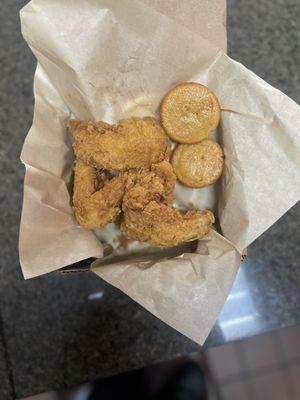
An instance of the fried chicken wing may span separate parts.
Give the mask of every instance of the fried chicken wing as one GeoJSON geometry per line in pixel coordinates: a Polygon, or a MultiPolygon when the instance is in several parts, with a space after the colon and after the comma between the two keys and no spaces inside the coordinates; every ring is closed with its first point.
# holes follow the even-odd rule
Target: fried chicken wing
{"type": "Polygon", "coordinates": [[[129,209],[125,206],[123,219],[121,225],[121,230],[123,234],[132,239],[142,241],[158,247],[169,247],[177,245],[182,242],[192,241],[200,238],[209,233],[211,225],[214,221],[213,213],[209,211],[189,211],[183,214],[173,207],[166,204],[151,201],[141,210],[129,209]]]}
{"type": "Polygon", "coordinates": [[[126,177],[124,175],[120,175],[110,180],[109,180],[104,176],[99,174],[96,169],[87,165],[78,159],[75,166],[73,205],[76,218],[80,225],[86,228],[91,229],[103,228],[110,222],[114,220],[121,212],[121,204],[124,193],[126,181],[126,177]]]}
{"type": "Polygon", "coordinates": [[[127,181],[125,198],[126,198],[124,207],[137,209],[141,209],[152,200],[169,204],[173,202],[174,198],[173,191],[176,180],[176,176],[173,171],[172,165],[168,161],[164,161],[157,164],[153,164],[150,171],[131,171],[127,173],[127,181]]]}
{"type": "Polygon", "coordinates": [[[88,121],[69,120],[67,125],[74,137],[75,141],[73,148],[78,159],[93,167],[100,169],[124,171],[135,168],[150,168],[152,164],[158,163],[168,158],[171,150],[170,143],[163,129],[155,119],[150,117],[143,118],[132,118],[120,121],[119,125],[112,125],[102,122],[95,123],[88,121]]]}
{"type": "Polygon", "coordinates": [[[130,177],[127,186],[123,200],[122,209],[124,213],[120,228],[124,235],[132,239],[137,240],[161,247],[171,247],[183,242],[191,241],[203,237],[209,232],[210,228],[214,221],[213,213],[209,211],[188,211],[186,214],[182,213],[171,205],[173,200],[173,191],[176,179],[171,164],[167,162],[163,162],[152,166],[151,171],[130,177]]]}

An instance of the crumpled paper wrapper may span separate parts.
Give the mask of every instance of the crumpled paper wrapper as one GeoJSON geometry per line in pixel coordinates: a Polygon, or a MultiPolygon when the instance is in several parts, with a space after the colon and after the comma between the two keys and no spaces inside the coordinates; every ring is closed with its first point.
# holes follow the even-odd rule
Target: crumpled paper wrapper
{"type": "MultiPolygon", "coordinates": [[[[34,90],[36,100],[33,125],[25,141],[21,157],[26,167],[23,210],[20,231],[20,261],[25,279],[43,274],[89,257],[100,258],[92,265],[95,273],[127,294],[163,321],[200,344],[204,342],[224,303],[237,272],[242,251],[300,199],[300,108],[296,103],[226,55],[225,16],[225,2],[221,0],[190,1],[188,6],[178,0],[163,2],[152,0],[83,0],[79,2],[72,0],[32,0],[21,12],[22,32],[38,61],[35,77],[34,90]],[[125,248],[119,257],[103,257],[103,246],[95,234],[78,226],[73,215],[70,196],[73,156],[70,135],[66,132],[64,121],[71,117],[112,122],[134,115],[156,115],[163,96],[174,84],[183,81],[197,81],[210,87],[219,98],[222,110],[221,124],[216,135],[224,148],[226,164],[221,183],[209,188],[195,190],[176,185],[177,205],[182,208],[205,207],[216,210],[223,236],[212,230],[210,235],[199,241],[195,249],[188,245],[165,252],[153,253],[142,245],[135,245],[134,251],[125,248]],[[199,16],[199,25],[194,15],[199,16]]],[[[105,240],[108,231],[96,233],[105,240]]]]}

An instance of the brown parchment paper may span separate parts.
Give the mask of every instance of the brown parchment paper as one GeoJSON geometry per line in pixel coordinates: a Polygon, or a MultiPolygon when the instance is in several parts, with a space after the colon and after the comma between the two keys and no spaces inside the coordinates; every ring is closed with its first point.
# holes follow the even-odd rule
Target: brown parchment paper
{"type": "MultiPolygon", "coordinates": [[[[33,125],[25,141],[21,157],[26,167],[23,210],[20,231],[20,261],[25,278],[34,277],[88,257],[100,258],[92,265],[95,273],[126,293],[155,315],[176,329],[199,343],[203,343],[225,301],[237,271],[242,250],[270,226],[300,199],[300,143],[299,139],[300,123],[299,106],[286,96],[225,55],[226,43],[224,27],[225,2],[214,0],[217,5],[215,15],[209,1],[192,2],[192,9],[175,0],[169,3],[146,0],[83,0],[79,2],[74,0],[32,0],[21,12],[22,32],[38,61],[34,89],[36,101],[33,125]],[[104,248],[93,232],[85,230],[77,225],[72,212],[69,192],[73,159],[70,136],[65,130],[64,121],[71,117],[112,122],[133,115],[156,115],[162,97],[170,87],[181,81],[198,81],[211,87],[219,98],[222,110],[221,126],[215,136],[223,145],[226,158],[225,172],[220,185],[205,189],[191,190],[180,185],[176,186],[177,205],[182,208],[205,207],[217,210],[223,236],[214,231],[199,242],[195,251],[183,247],[173,254],[125,255],[118,259],[102,258],[104,248]],[[199,21],[209,21],[198,25],[194,13],[199,12],[199,21]]],[[[109,230],[96,234],[105,241],[112,237],[109,230]]]]}

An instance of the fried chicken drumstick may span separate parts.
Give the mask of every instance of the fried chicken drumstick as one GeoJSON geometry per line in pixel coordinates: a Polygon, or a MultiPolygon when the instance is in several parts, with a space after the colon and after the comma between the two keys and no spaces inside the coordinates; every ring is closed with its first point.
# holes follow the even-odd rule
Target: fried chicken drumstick
{"type": "Polygon", "coordinates": [[[143,118],[133,118],[122,120],[116,125],[112,125],[102,122],[94,123],[90,121],[69,120],[67,125],[74,137],[75,141],[73,146],[76,157],[87,164],[98,169],[114,170],[123,171],[135,168],[150,168],[152,164],[158,163],[168,158],[171,150],[170,143],[163,129],[155,119],[150,117],[143,118]]]}

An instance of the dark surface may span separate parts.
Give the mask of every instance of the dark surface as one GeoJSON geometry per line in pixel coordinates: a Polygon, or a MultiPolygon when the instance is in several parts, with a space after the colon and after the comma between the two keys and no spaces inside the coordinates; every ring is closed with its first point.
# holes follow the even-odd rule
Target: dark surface
{"type": "Polygon", "coordinates": [[[1,316],[0,317],[0,398],[1,398],[9,400],[12,398],[13,394],[13,386],[12,375],[9,373],[10,369],[7,363],[9,361],[8,358],[7,350],[2,329],[2,325],[1,316]]]}
{"type": "MultiPolygon", "coordinates": [[[[0,125],[1,133],[0,160],[1,180],[0,203],[1,227],[0,310],[3,323],[0,330],[0,399],[22,397],[51,389],[67,387],[100,376],[106,376],[197,350],[198,346],[154,317],[120,292],[89,273],[62,276],[55,273],[28,281],[23,280],[18,263],[17,239],[22,197],[22,183],[24,170],[19,161],[21,146],[31,123],[33,106],[32,82],[35,66],[34,59],[20,35],[18,11],[27,1],[15,0],[2,0],[0,19],[0,125]],[[90,299],[89,294],[98,293],[98,297],[90,299]]],[[[299,269],[300,251],[299,234],[300,208],[299,203],[249,248],[249,257],[242,267],[232,292],[217,323],[206,344],[210,346],[300,322],[300,274],[299,269]]],[[[228,34],[230,55],[247,66],[259,75],[300,103],[300,4],[299,0],[229,0],[228,34]]]]}

